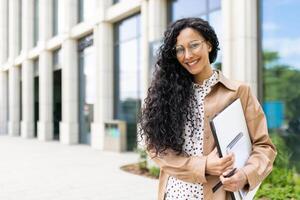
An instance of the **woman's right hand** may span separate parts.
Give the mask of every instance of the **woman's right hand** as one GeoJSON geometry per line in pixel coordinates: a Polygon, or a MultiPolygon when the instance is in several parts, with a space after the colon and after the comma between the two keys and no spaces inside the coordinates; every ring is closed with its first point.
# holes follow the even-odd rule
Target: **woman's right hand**
{"type": "Polygon", "coordinates": [[[232,153],[228,154],[221,158],[219,156],[216,148],[208,155],[206,163],[206,174],[212,175],[219,176],[224,172],[234,167],[234,154],[232,153]]]}

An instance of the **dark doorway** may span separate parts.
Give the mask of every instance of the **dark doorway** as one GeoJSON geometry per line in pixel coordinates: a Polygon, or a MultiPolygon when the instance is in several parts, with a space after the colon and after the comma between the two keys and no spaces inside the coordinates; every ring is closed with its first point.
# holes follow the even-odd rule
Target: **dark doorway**
{"type": "Polygon", "coordinates": [[[38,132],[37,128],[37,124],[39,120],[39,77],[35,77],[34,80],[34,122],[35,126],[34,133],[34,137],[37,137],[37,132],[38,132]]]}
{"type": "Polygon", "coordinates": [[[61,84],[61,69],[59,70],[54,71],[53,82],[54,86],[53,87],[53,116],[54,130],[53,128],[54,136],[54,140],[59,140],[59,135],[60,131],[59,128],[59,124],[62,119],[62,105],[61,84]]]}

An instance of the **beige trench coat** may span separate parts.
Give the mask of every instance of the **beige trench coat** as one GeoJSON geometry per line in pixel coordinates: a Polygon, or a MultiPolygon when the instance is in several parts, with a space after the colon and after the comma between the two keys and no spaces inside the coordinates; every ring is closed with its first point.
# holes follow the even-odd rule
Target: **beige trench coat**
{"type": "Polygon", "coordinates": [[[248,85],[236,81],[232,81],[223,76],[220,71],[218,83],[214,86],[209,94],[205,97],[204,102],[205,117],[204,124],[204,131],[203,156],[192,156],[188,157],[177,155],[171,150],[168,150],[166,155],[153,157],[155,155],[154,151],[149,151],[148,154],[152,159],[161,169],[159,180],[158,200],[163,200],[164,198],[167,181],[170,175],[186,182],[197,183],[204,183],[204,200],[221,200],[230,199],[230,195],[222,187],[214,193],[212,191],[212,187],[219,181],[219,177],[205,174],[205,169],[207,156],[215,147],[215,142],[209,124],[209,120],[228,105],[236,99],[240,98],[243,108],[250,136],[253,146],[252,153],[246,164],[242,169],[246,174],[248,181],[250,190],[254,188],[271,172],[274,160],[277,152],[269,137],[267,128],[266,119],[262,109],[256,97],[252,94],[248,85]]]}

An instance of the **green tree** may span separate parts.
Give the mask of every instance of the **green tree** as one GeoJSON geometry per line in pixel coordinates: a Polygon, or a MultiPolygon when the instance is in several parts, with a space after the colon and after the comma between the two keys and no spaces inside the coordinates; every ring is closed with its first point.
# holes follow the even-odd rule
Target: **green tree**
{"type": "Polygon", "coordinates": [[[278,100],[284,102],[284,112],[285,122],[288,127],[288,129],[284,131],[283,135],[287,145],[291,148],[292,155],[291,159],[291,163],[297,166],[297,169],[300,170],[300,162],[296,163],[300,158],[300,148],[296,141],[300,141],[300,80],[300,70],[288,65],[281,64],[278,62],[280,57],[278,52],[265,51],[263,54],[264,62],[264,101],[271,101],[278,100]]]}

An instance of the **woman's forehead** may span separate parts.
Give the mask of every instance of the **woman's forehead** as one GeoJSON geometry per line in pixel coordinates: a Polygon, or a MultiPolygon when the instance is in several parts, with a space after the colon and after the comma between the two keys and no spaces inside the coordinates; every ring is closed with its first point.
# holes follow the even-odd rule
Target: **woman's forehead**
{"type": "Polygon", "coordinates": [[[181,30],[178,36],[177,35],[176,45],[182,45],[190,42],[196,40],[203,40],[204,38],[198,31],[192,28],[186,28],[182,30],[181,30]]]}

